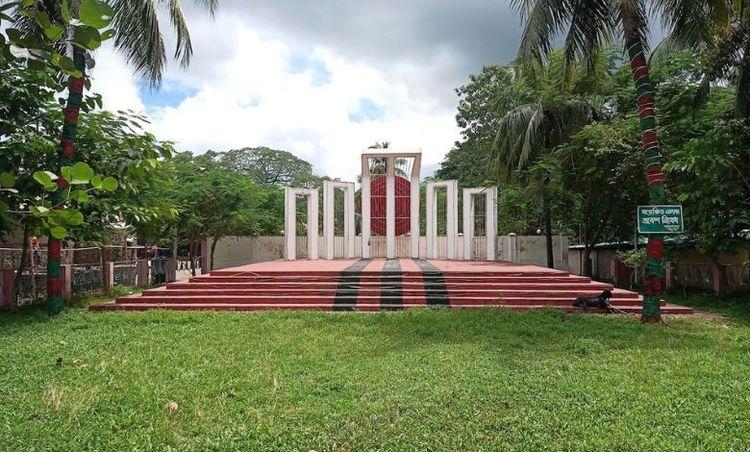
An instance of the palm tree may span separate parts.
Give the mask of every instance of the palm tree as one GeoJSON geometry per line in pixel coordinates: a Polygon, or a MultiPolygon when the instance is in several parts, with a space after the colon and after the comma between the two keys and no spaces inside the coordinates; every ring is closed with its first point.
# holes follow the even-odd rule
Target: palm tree
{"type": "MultiPolygon", "coordinates": [[[[518,54],[519,60],[524,64],[530,66],[549,57],[553,41],[559,34],[565,34],[564,48],[566,65],[570,68],[574,62],[582,60],[592,63],[605,44],[623,39],[629,58],[637,96],[637,107],[641,128],[641,140],[644,151],[650,204],[665,204],[664,177],[654,114],[653,88],[649,76],[648,64],[644,54],[647,44],[648,23],[647,6],[660,16],[665,29],[680,39],[692,39],[701,34],[707,33],[716,26],[722,26],[730,8],[728,1],[699,0],[695,1],[677,0],[651,0],[648,6],[646,0],[584,0],[573,2],[558,0],[513,0],[512,5],[519,10],[525,23],[518,54]]],[[[660,301],[662,287],[664,250],[661,236],[651,235],[648,242],[644,300],[642,320],[646,322],[661,322],[660,301]]]]}
{"type": "MultiPolygon", "coordinates": [[[[109,0],[109,4],[114,11],[112,26],[117,32],[113,45],[134,69],[136,74],[141,75],[152,87],[160,84],[167,58],[158,13],[165,9],[177,39],[174,58],[185,68],[189,63],[192,53],[192,43],[180,0],[109,0]]],[[[62,201],[62,190],[68,185],[59,170],[63,166],[72,166],[75,156],[75,141],[85,82],[88,55],[79,47],[71,46],[68,52],[81,76],[68,78],[68,97],[64,113],[64,123],[58,157],[58,189],[53,198],[53,205],[62,201]]],[[[49,313],[59,313],[63,308],[61,270],[61,241],[49,236],[48,242],[47,285],[47,302],[49,313]]],[[[63,25],[61,9],[70,5],[72,14],[76,16],[79,1],[64,2],[57,0],[38,0],[35,6],[63,25]]],[[[33,19],[21,15],[16,22],[23,29],[31,33],[38,31],[33,19]]],[[[219,0],[194,0],[213,14],[219,0]]],[[[67,50],[65,44],[60,43],[61,50],[67,50]]]]}
{"type": "Polygon", "coordinates": [[[698,27],[684,27],[687,31],[680,29],[666,35],[654,50],[650,58],[650,63],[659,64],[667,59],[676,51],[692,51],[699,55],[704,74],[696,94],[694,106],[698,108],[704,106],[708,98],[712,82],[722,80],[733,84],[735,89],[735,113],[740,118],[750,118],[750,3],[743,1],[734,1],[730,17],[718,16],[709,21],[699,21],[699,25],[709,22],[715,26],[705,29],[698,27]]]}
{"type": "MultiPolygon", "coordinates": [[[[571,94],[573,86],[560,71],[561,56],[558,52],[552,59],[541,67],[528,72],[522,77],[531,87],[532,101],[507,110],[504,106],[500,106],[500,111],[506,111],[499,123],[495,139],[491,151],[491,161],[505,179],[510,180],[519,176],[555,147],[562,143],[597,116],[597,107],[584,96],[578,97],[571,94]]],[[[543,207],[544,225],[546,241],[547,266],[554,269],[551,217],[551,208],[548,189],[549,175],[537,170],[534,174],[541,179],[531,184],[540,195],[543,207]]]]}

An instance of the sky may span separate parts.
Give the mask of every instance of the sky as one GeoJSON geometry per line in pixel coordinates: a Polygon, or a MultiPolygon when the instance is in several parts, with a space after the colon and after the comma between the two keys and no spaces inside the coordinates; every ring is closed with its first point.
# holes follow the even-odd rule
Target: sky
{"type": "MultiPolygon", "coordinates": [[[[347,0],[222,0],[213,19],[196,1],[182,0],[193,39],[194,55],[187,70],[171,60],[159,89],[149,89],[131,70],[111,47],[103,47],[96,56],[97,65],[93,72],[93,90],[102,94],[106,109],[130,109],[147,113],[151,121],[150,127],[159,139],[175,141],[177,149],[198,153],[261,146],[286,150],[312,163],[317,174],[354,181],[358,172],[359,154],[376,141],[389,141],[394,150],[422,149],[424,177],[434,171],[460,135],[455,122],[457,98],[454,90],[486,64],[506,63],[514,57],[520,33],[520,19],[503,0],[372,0],[364,3],[347,0]]],[[[162,28],[169,45],[174,41],[165,16],[162,28]]]]}

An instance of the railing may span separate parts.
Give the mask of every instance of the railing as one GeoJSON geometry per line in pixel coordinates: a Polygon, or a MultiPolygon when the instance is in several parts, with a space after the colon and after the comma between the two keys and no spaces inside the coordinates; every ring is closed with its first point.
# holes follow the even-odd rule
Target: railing
{"type": "Polygon", "coordinates": [[[76,295],[103,291],[103,285],[102,266],[95,264],[77,264],[71,266],[71,294],[76,295]]]}

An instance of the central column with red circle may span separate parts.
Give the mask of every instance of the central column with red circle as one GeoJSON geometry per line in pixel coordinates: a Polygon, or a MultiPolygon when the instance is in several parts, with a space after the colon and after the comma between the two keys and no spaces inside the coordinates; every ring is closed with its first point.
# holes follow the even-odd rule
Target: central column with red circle
{"type": "MultiPolygon", "coordinates": [[[[411,182],[402,176],[394,176],[395,197],[395,236],[401,236],[409,233],[411,228],[411,182]]],[[[387,179],[385,175],[374,178],[371,182],[371,230],[373,235],[385,236],[387,224],[386,219],[386,181],[387,179]]]]}

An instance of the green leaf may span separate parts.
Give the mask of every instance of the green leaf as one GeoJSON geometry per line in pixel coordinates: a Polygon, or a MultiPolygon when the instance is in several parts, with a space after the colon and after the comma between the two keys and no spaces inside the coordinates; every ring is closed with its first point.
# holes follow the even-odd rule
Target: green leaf
{"type": "Polygon", "coordinates": [[[95,50],[101,46],[101,35],[97,29],[89,26],[84,25],[75,27],[73,39],[73,43],[88,50],[95,50]]]}
{"type": "Polygon", "coordinates": [[[109,29],[101,33],[101,40],[102,42],[112,38],[116,35],[116,30],[112,29],[109,29]]]}
{"type": "Polygon", "coordinates": [[[68,0],[63,0],[61,1],[60,12],[64,22],[67,24],[71,23],[72,17],[68,0]]]}
{"type": "Polygon", "coordinates": [[[87,164],[83,162],[76,162],[71,169],[71,178],[68,180],[70,184],[75,185],[79,185],[88,184],[92,178],[95,174],[93,169],[87,164]]]}
{"type": "Polygon", "coordinates": [[[67,237],[68,233],[67,229],[61,226],[52,226],[50,229],[50,233],[53,237],[54,238],[60,240],[64,239],[67,237]]]}
{"type": "Polygon", "coordinates": [[[115,13],[113,9],[105,2],[98,0],[84,0],[79,7],[79,17],[82,22],[97,29],[101,29],[107,27],[111,22],[115,13]]]}
{"type": "Polygon", "coordinates": [[[69,209],[64,212],[61,216],[63,221],[68,225],[73,226],[77,226],[83,223],[84,219],[83,215],[80,211],[73,209],[69,209]]]}
{"type": "Polygon", "coordinates": [[[102,181],[102,189],[109,192],[113,192],[116,191],[119,185],[117,180],[113,177],[107,176],[109,177],[105,177],[102,181]]]}
{"type": "Polygon", "coordinates": [[[80,190],[74,192],[71,197],[79,203],[84,203],[89,201],[90,199],[89,195],[85,192],[80,190]]]}
{"type": "Polygon", "coordinates": [[[102,187],[102,176],[98,175],[94,175],[91,179],[91,184],[93,188],[97,189],[101,189],[102,187]]]}
{"type": "Polygon", "coordinates": [[[0,173],[0,187],[6,188],[10,188],[14,186],[15,186],[16,179],[13,175],[8,172],[4,172],[0,173]]]}
{"type": "Polygon", "coordinates": [[[73,173],[72,167],[68,166],[63,166],[60,171],[61,175],[66,181],[70,181],[73,177],[72,171],[73,173]]]}
{"type": "Polygon", "coordinates": [[[54,173],[47,171],[38,171],[33,174],[34,180],[40,184],[46,187],[50,185],[53,181],[57,179],[57,177],[54,173]]]}
{"type": "Polygon", "coordinates": [[[49,215],[50,210],[46,207],[42,206],[30,206],[30,210],[34,216],[39,217],[44,217],[48,215],[49,215]]]}

